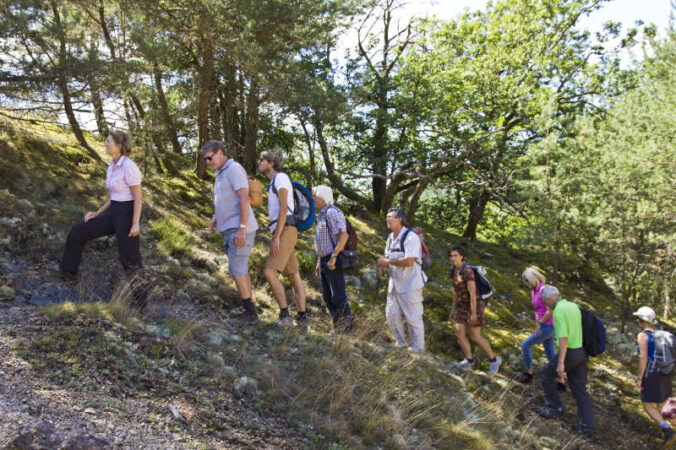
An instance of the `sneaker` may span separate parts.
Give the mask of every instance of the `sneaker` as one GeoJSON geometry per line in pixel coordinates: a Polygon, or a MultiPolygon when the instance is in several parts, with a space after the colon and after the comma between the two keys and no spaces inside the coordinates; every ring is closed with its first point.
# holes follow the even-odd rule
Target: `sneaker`
{"type": "MultiPolygon", "coordinates": [[[[576,433],[581,434],[584,438],[589,439],[589,440],[593,438],[594,431],[593,429],[581,424],[575,424],[572,426],[572,430],[576,433]]],[[[674,434],[672,430],[672,435],[674,434]]]]}
{"type": "Polygon", "coordinates": [[[231,320],[238,322],[245,325],[254,325],[258,323],[258,318],[257,314],[251,314],[246,311],[243,312],[231,317],[231,320]]]}
{"type": "Polygon", "coordinates": [[[293,327],[294,325],[294,321],[293,319],[290,315],[282,318],[281,315],[275,323],[275,325],[279,326],[280,327],[293,327]]]}
{"type": "Polygon", "coordinates": [[[542,407],[535,408],[535,412],[542,417],[546,419],[558,418],[563,416],[563,407],[556,408],[556,409],[549,406],[542,407]]]}
{"type": "Polygon", "coordinates": [[[671,427],[667,429],[663,429],[662,431],[664,435],[663,446],[663,448],[671,448],[673,444],[676,440],[676,434],[671,427]]]}
{"type": "Polygon", "coordinates": [[[466,358],[462,361],[454,363],[454,367],[461,369],[466,370],[472,369],[474,366],[474,362],[469,362],[466,358]]]}
{"type": "Polygon", "coordinates": [[[496,357],[496,361],[490,362],[489,367],[489,374],[493,375],[497,373],[502,362],[502,360],[500,357],[496,357]]]}
{"type": "Polygon", "coordinates": [[[515,377],[514,379],[519,382],[524,384],[528,384],[532,381],[533,377],[534,376],[530,373],[524,371],[515,377]]]}

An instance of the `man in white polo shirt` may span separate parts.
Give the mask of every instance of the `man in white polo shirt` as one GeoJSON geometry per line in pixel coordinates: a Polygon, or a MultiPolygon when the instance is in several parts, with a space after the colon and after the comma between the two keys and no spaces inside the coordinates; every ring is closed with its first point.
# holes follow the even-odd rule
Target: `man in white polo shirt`
{"type": "Polygon", "coordinates": [[[389,327],[396,341],[397,347],[404,348],[408,347],[402,317],[406,318],[411,344],[411,349],[415,352],[424,352],[423,296],[422,292],[426,279],[421,267],[421,244],[418,235],[404,226],[405,212],[399,208],[391,208],[386,217],[387,225],[391,232],[386,242],[385,257],[378,259],[377,266],[380,271],[388,270],[390,276],[389,281],[386,308],[386,319],[389,327]]]}
{"type": "Polygon", "coordinates": [[[215,171],[214,200],[215,213],[210,223],[210,232],[213,233],[215,229],[222,235],[224,247],[228,256],[229,273],[234,279],[241,298],[244,310],[242,314],[235,316],[236,320],[249,324],[255,324],[259,320],[252,299],[252,288],[249,272],[249,258],[253,248],[255,236],[258,225],[250,204],[248,189],[248,178],[245,170],[239,163],[227,157],[223,144],[218,141],[207,141],[200,150],[207,164],[215,171]]]}

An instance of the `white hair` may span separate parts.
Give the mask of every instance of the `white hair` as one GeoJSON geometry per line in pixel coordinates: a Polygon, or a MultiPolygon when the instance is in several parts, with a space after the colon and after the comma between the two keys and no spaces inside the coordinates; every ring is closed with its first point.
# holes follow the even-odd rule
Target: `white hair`
{"type": "Polygon", "coordinates": [[[324,185],[320,185],[313,188],[312,190],[312,194],[320,198],[328,205],[334,205],[334,199],[332,189],[328,186],[324,185]]]}
{"type": "Polygon", "coordinates": [[[545,283],[546,281],[545,277],[534,267],[529,267],[524,270],[522,275],[523,279],[532,285],[536,279],[538,283],[545,283]]]}
{"type": "Polygon", "coordinates": [[[558,289],[556,287],[549,285],[548,285],[542,288],[540,295],[543,300],[548,299],[555,296],[560,297],[560,293],[558,289]]]}

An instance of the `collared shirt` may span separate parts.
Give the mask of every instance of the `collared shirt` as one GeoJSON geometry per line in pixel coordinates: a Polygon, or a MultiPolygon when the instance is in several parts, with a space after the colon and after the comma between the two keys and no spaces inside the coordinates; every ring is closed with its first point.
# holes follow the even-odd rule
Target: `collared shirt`
{"type": "MultiPolygon", "coordinates": [[[[544,283],[540,283],[536,288],[532,290],[532,302],[534,309],[537,321],[541,321],[542,318],[546,315],[548,310],[541,298],[541,292],[544,287],[544,283]]],[[[551,317],[544,323],[547,325],[553,325],[553,316],[549,316],[551,317]]]]}
{"type": "Polygon", "coordinates": [[[315,230],[315,250],[320,257],[331,254],[338,242],[338,237],[341,232],[347,232],[346,220],[341,210],[333,205],[325,205],[319,213],[315,230]],[[333,236],[330,235],[333,231],[333,236]]]}
{"type": "Polygon", "coordinates": [[[279,215],[279,210],[280,208],[278,196],[273,192],[272,184],[273,182],[277,192],[284,187],[287,191],[287,196],[288,214],[291,214],[294,210],[295,204],[293,194],[293,187],[290,179],[288,175],[282,172],[278,172],[273,178],[271,185],[268,191],[268,203],[269,219],[271,223],[270,231],[274,233],[279,215]]]}
{"type": "MultiPolygon", "coordinates": [[[[217,224],[217,231],[222,232],[228,229],[239,228],[241,217],[241,203],[240,198],[236,191],[243,188],[248,189],[248,179],[245,169],[238,163],[232,159],[228,159],[221,169],[217,170],[214,187],[214,205],[217,224]]],[[[258,230],[258,225],[251,207],[249,205],[246,233],[250,233],[258,230]]]]}
{"type": "Polygon", "coordinates": [[[560,345],[560,338],[568,338],[568,349],[574,349],[581,348],[583,343],[582,326],[581,311],[577,304],[562,299],[557,302],[553,311],[553,315],[557,345],[560,345]]]}
{"type": "Polygon", "coordinates": [[[135,200],[131,191],[131,186],[141,185],[142,176],[141,172],[134,162],[126,156],[120,156],[117,162],[111,160],[108,167],[106,177],[106,187],[109,191],[110,200],[115,201],[130,201],[135,200]]]}
{"type": "Polygon", "coordinates": [[[399,232],[396,238],[391,232],[386,242],[385,257],[392,259],[409,258],[416,258],[413,265],[409,267],[398,267],[390,265],[388,268],[390,277],[388,288],[388,292],[403,293],[423,288],[425,281],[425,276],[421,268],[421,243],[418,235],[414,232],[409,232],[403,245],[403,253],[401,250],[400,240],[408,229],[404,226],[399,232]]]}

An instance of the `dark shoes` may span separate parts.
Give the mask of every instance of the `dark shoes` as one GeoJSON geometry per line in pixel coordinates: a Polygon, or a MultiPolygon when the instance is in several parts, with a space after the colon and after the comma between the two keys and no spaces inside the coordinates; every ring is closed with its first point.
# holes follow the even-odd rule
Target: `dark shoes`
{"type": "Polygon", "coordinates": [[[77,281],[77,275],[76,273],[68,272],[62,270],[58,267],[51,270],[52,274],[57,277],[63,280],[64,281],[77,281]]]}
{"type": "Polygon", "coordinates": [[[306,314],[300,315],[300,314],[296,316],[296,323],[298,327],[307,330],[307,329],[309,325],[309,320],[306,314]]]}
{"type": "Polygon", "coordinates": [[[257,314],[252,314],[246,311],[245,311],[232,317],[231,316],[231,320],[244,325],[256,325],[258,322],[258,318],[257,314]]]}
{"type": "Polygon", "coordinates": [[[534,376],[530,373],[524,371],[515,377],[514,379],[519,382],[524,384],[528,384],[532,381],[533,377],[534,376]]]}
{"type": "Polygon", "coordinates": [[[663,446],[663,448],[671,448],[674,443],[675,441],[676,443],[676,433],[672,430],[674,429],[668,428],[670,429],[663,429],[662,431],[664,435],[663,446]]]}
{"type": "Polygon", "coordinates": [[[547,406],[535,408],[535,412],[542,417],[546,419],[559,418],[563,417],[563,407],[555,408],[557,409],[547,406]]]}
{"type": "Polygon", "coordinates": [[[572,426],[572,430],[586,439],[591,440],[593,437],[594,432],[593,428],[580,424],[576,424],[572,426]]]}
{"type": "Polygon", "coordinates": [[[567,385],[563,382],[560,381],[556,383],[556,387],[557,391],[562,392],[566,392],[567,388],[567,385]]]}

